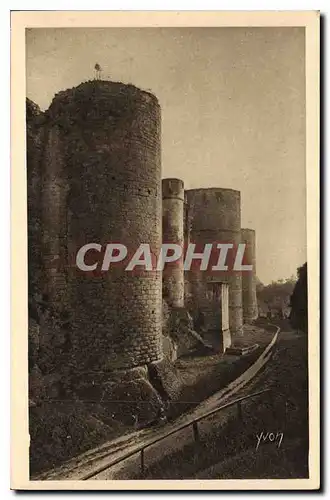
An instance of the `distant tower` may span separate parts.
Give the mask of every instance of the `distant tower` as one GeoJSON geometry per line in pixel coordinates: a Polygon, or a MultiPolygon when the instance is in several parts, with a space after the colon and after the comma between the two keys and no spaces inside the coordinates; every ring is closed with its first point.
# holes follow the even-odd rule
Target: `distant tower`
{"type": "Polygon", "coordinates": [[[100,78],[101,80],[101,75],[102,69],[101,67],[97,62],[94,67],[95,73],[95,78],[99,80],[100,78]]]}
{"type": "MultiPolygon", "coordinates": [[[[190,228],[189,235],[190,241],[203,246],[208,243],[213,242],[222,243],[227,242],[237,245],[241,242],[241,209],[240,192],[232,189],[217,188],[186,189],[186,197],[190,228]]],[[[230,333],[237,338],[243,334],[242,285],[242,273],[238,271],[225,272],[218,272],[216,280],[228,286],[229,323],[230,333]]],[[[192,288],[192,294],[196,301],[192,308],[196,308],[206,299],[208,290],[216,297],[221,292],[216,290],[219,285],[210,283],[215,278],[204,272],[199,273],[188,271],[186,280],[192,288]]],[[[207,311],[207,315],[211,320],[212,315],[207,311]]],[[[205,303],[208,304],[208,298],[205,303]]]]}
{"type": "MultiPolygon", "coordinates": [[[[162,180],[162,208],[163,230],[163,243],[178,244],[183,248],[184,242],[184,185],[182,180],[170,178],[162,180]]],[[[168,265],[164,267],[163,274],[163,297],[167,302],[169,306],[178,307],[184,307],[184,278],[183,257],[173,265],[168,265]]]]}
{"type": "Polygon", "coordinates": [[[253,268],[253,272],[248,272],[246,271],[242,273],[242,290],[243,312],[243,318],[245,323],[250,323],[258,317],[258,311],[256,289],[256,240],[255,231],[251,229],[241,229],[241,241],[246,244],[245,252],[246,260],[246,264],[252,264],[253,268]]]}

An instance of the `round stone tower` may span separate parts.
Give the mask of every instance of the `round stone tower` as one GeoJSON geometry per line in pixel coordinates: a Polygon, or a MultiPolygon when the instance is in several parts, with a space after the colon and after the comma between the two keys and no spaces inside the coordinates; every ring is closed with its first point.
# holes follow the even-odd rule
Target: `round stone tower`
{"type": "Polygon", "coordinates": [[[70,316],[70,342],[75,370],[93,374],[142,366],[161,358],[161,311],[162,288],[161,273],[155,271],[141,272],[124,271],[129,259],[141,243],[149,243],[153,254],[158,255],[161,244],[161,171],[160,148],[160,108],[156,97],[133,86],[106,81],[90,81],[56,95],[47,113],[48,125],[43,174],[44,253],[49,259],[57,259],[58,266],[47,264],[47,292],[51,301],[70,316]],[[91,243],[101,244],[104,250],[106,243],[121,243],[129,249],[126,265],[111,266],[108,271],[101,271],[103,252],[90,251],[85,260],[98,264],[95,272],[85,272],[78,269],[75,261],[78,250],[83,246],[91,243]]]}
{"type": "MultiPolygon", "coordinates": [[[[187,212],[190,228],[190,241],[200,245],[208,243],[233,243],[235,246],[241,243],[241,215],[240,192],[232,189],[216,188],[206,188],[204,189],[192,189],[186,191],[187,212]]],[[[242,279],[241,272],[231,270],[217,275],[215,279],[228,284],[229,320],[229,327],[232,334],[240,335],[242,332],[243,318],[242,313],[242,279]]],[[[192,279],[192,283],[190,287],[190,292],[193,296],[196,290],[198,295],[196,305],[198,305],[198,301],[202,301],[206,298],[201,296],[207,293],[204,286],[201,286],[201,282],[209,282],[214,279],[213,275],[206,272],[191,273],[192,279]]]]}
{"type": "MultiPolygon", "coordinates": [[[[175,244],[180,245],[183,251],[184,237],[184,228],[183,224],[184,206],[184,184],[181,179],[162,179],[162,210],[163,218],[162,222],[163,232],[163,243],[175,244]]],[[[183,256],[175,262],[166,264],[163,271],[163,297],[169,306],[176,307],[184,307],[184,281],[183,256]]]]}
{"type": "Polygon", "coordinates": [[[245,323],[250,323],[258,317],[258,311],[256,289],[256,242],[255,231],[251,229],[244,229],[241,230],[241,241],[246,244],[244,264],[252,265],[253,267],[252,271],[242,271],[242,289],[243,311],[243,318],[245,323]]]}

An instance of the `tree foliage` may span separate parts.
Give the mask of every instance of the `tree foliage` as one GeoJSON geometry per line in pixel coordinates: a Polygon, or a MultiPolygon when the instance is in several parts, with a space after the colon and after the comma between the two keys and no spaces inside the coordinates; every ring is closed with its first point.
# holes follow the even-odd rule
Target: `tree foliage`
{"type": "Polygon", "coordinates": [[[281,314],[286,310],[290,310],[289,320],[293,328],[307,332],[308,324],[308,309],[307,286],[307,262],[297,269],[297,279],[293,276],[287,279],[283,279],[273,282],[268,285],[264,285],[257,277],[256,288],[259,306],[266,308],[266,312],[276,311],[281,314]]]}
{"type": "Polygon", "coordinates": [[[308,298],[307,275],[307,262],[304,265],[298,268],[297,272],[298,276],[298,280],[294,288],[293,292],[291,296],[290,304],[291,308],[290,320],[292,327],[307,332],[308,328],[308,298]]]}
{"type": "Polygon", "coordinates": [[[293,276],[291,278],[274,281],[268,285],[263,285],[261,281],[257,280],[256,288],[257,294],[258,302],[266,305],[269,310],[274,309],[279,311],[283,311],[283,309],[288,307],[290,303],[290,297],[294,289],[296,281],[293,276]]]}

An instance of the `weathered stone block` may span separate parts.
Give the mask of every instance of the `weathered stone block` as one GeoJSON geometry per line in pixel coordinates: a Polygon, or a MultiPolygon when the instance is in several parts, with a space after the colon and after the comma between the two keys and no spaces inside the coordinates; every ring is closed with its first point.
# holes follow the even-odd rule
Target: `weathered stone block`
{"type": "Polygon", "coordinates": [[[172,363],[169,359],[164,358],[160,361],[153,362],[148,365],[149,378],[152,384],[164,400],[175,400],[179,397],[181,390],[182,382],[179,374],[172,363]]]}
{"type": "Polygon", "coordinates": [[[164,334],[162,338],[163,340],[162,345],[164,356],[172,362],[173,362],[177,359],[178,355],[178,348],[176,342],[169,336],[164,336],[164,334]]]}
{"type": "Polygon", "coordinates": [[[153,386],[144,378],[138,378],[135,380],[126,380],[119,383],[109,382],[104,385],[100,403],[111,413],[111,417],[127,425],[144,426],[158,419],[164,407],[163,401],[153,386]]]}

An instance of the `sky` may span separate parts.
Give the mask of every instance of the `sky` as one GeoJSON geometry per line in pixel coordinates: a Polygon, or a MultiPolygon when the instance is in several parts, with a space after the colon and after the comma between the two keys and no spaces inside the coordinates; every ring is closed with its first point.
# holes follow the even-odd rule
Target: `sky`
{"type": "Polygon", "coordinates": [[[97,61],[102,67],[102,78],[132,84],[154,93],[159,100],[162,112],[162,176],[182,178],[186,188],[211,187],[233,188],[241,191],[242,227],[256,229],[257,251],[257,275],[264,284],[296,275],[296,269],[306,261],[306,184],[305,161],[305,36],[303,28],[248,28],[48,28],[28,29],[26,35],[27,95],[45,111],[56,93],[94,77],[94,66],[97,61]]]}

